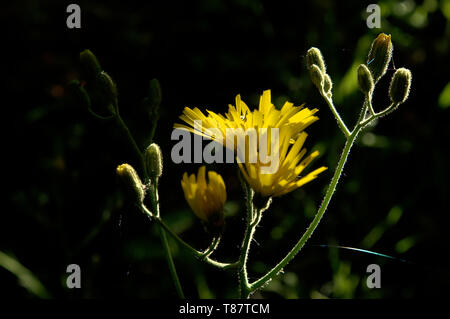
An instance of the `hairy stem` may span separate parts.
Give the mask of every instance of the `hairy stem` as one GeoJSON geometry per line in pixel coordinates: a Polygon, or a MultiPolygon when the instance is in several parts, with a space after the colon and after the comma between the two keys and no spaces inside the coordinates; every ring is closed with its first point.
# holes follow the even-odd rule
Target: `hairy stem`
{"type": "Polygon", "coordinates": [[[325,196],[319,209],[313,220],[303,235],[290,252],[274,267],[266,274],[250,285],[250,290],[254,291],[262,287],[276,276],[294,257],[301,249],[314,232],[323,216],[332,197],[342,172],[351,148],[360,130],[358,125],[349,136],[347,140],[337,166],[325,196]]]}
{"type": "Polygon", "coordinates": [[[218,239],[216,238],[210,246],[210,247],[205,250],[205,252],[201,252],[197,250],[191,246],[183,240],[174,232],[170,228],[159,216],[155,216],[145,205],[141,204],[140,208],[150,219],[156,222],[174,239],[183,247],[196,257],[202,260],[211,265],[222,269],[226,269],[236,267],[239,263],[223,263],[214,260],[208,257],[212,253],[210,250],[211,246],[217,247],[218,243],[218,239]],[[214,241],[217,241],[216,244],[214,241]]]}
{"type": "MultiPolygon", "coordinates": [[[[160,227],[160,236],[161,242],[164,248],[166,258],[171,275],[178,295],[180,299],[185,299],[185,297],[178,277],[173,259],[169,245],[166,233],[164,229],[160,227]]],[[[152,184],[150,187],[150,197],[151,201],[152,209],[156,217],[160,217],[159,201],[158,194],[157,185],[152,184]]]]}
{"type": "Polygon", "coordinates": [[[220,242],[221,238],[221,236],[219,235],[215,237],[214,236],[213,240],[208,248],[202,253],[204,255],[202,256],[208,257],[216,250],[220,242]]]}
{"type": "Polygon", "coordinates": [[[347,139],[350,135],[350,131],[349,130],[340,116],[335,107],[333,103],[332,98],[328,97],[323,91],[322,95],[332,112],[337,122],[339,127],[347,139]]]}
{"type": "Polygon", "coordinates": [[[376,114],[375,113],[372,105],[372,93],[368,93],[366,96],[367,101],[369,110],[372,116],[376,114]]]}
{"type": "Polygon", "coordinates": [[[139,148],[129,129],[118,112],[115,115],[115,117],[116,121],[119,127],[121,127],[125,134],[135,153],[139,161],[139,164],[146,175],[145,171],[145,167],[142,153],[139,148]]]}
{"type": "Polygon", "coordinates": [[[239,268],[238,273],[240,293],[240,298],[247,299],[252,291],[248,281],[247,266],[248,257],[250,246],[256,227],[260,220],[261,214],[261,210],[255,208],[253,202],[254,191],[245,182],[241,182],[246,193],[247,203],[247,223],[243,241],[241,247],[241,251],[239,261],[239,268]]]}
{"type": "MultiPolygon", "coordinates": [[[[117,124],[121,127],[127,137],[135,152],[139,160],[146,181],[148,180],[148,173],[144,161],[144,157],[131,133],[126,124],[121,117],[119,113],[118,103],[116,99],[114,106],[114,113],[117,124]]],[[[160,228],[160,236],[165,253],[166,258],[173,282],[177,291],[178,296],[184,300],[184,293],[183,293],[173,260],[168,243],[166,234],[162,228],[160,228]]],[[[158,199],[157,188],[153,187],[155,191],[151,191],[151,196],[152,208],[159,217],[159,204],[158,199]]]]}

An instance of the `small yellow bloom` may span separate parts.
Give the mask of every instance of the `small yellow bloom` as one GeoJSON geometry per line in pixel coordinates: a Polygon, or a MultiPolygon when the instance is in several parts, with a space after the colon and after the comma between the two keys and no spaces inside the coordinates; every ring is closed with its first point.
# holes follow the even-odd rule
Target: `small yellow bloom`
{"type": "Polygon", "coordinates": [[[279,148],[277,156],[279,160],[279,166],[276,172],[269,174],[263,174],[261,168],[268,165],[262,163],[258,160],[255,164],[248,161],[239,164],[240,169],[244,177],[254,191],[264,197],[280,196],[290,192],[298,188],[315,179],[319,174],[327,169],[326,167],[321,167],[313,171],[302,177],[299,176],[308,165],[319,155],[319,151],[314,151],[305,158],[304,157],[307,151],[303,146],[308,134],[303,132],[297,137],[293,145],[289,142],[297,132],[291,127],[286,127],[279,130],[279,148]]]}
{"type": "Polygon", "coordinates": [[[198,169],[197,178],[194,173],[188,177],[188,173],[184,173],[181,183],[186,200],[197,217],[208,223],[218,227],[223,224],[223,209],[226,199],[226,189],[222,176],[213,171],[208,171],[208,181],[206,180],[205,175],[206,168],[203,166],[198,169]]]}

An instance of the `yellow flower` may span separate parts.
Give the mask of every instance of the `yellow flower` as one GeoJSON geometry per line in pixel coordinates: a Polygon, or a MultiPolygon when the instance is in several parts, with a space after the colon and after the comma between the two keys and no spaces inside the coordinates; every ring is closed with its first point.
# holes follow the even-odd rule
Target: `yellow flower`
{"type": "Polygon", "coordinates": [[[194,173],[188,177],[188,173],[184,173],[181,183],[186,200],[197,217],[208,223],[218,227],[222,225],[223,221],[223,209],[226,199],[226,189],[222,176],[213,171],[208,171],[208,181],[206,180],[205,175],[206,168],[203,166],[198,169],[197,178],[194,173]]]}
{"type": "Polygon", "coordinates": [[[244,163],[239,163],[239,167],[244,177],[252,189],[263,197],[281,196],[298,188],[315,179],[319,174],[327,169],[326,167],[321,167],[313,171],[302,177],[299,176],[303,171],[311,162],[315,158],[319,155],[319,151],[314,151],[305,158],[304,157],[307,151],[305,148],[302,148],[307,137],[307,133],[303,132],[297,137],[293,145],[289,142],[297,132],[290,127],[280,128],[278,140],[279,146],[278,154],[274,154],[279,159],[278,168],[274,173],[263,174],[261,168],[268,165],[262,163],[259,159],[255,164],[248,161],[244,163]]]}
{"type": "Polygon", "coordinates": [[[198,134],[216,141],[227,147],[226,139],[227,137],[226,129],[241,129],[245,131],[249,129],[272,128],[280,128],[286,126],[292,127],[294,131],[300,132],[319,119],[314,115],[319,109],[311,109],[301,106],[294,106],[293,103],[286,102],[280,111],[271,103],[271,94],[270,90],[265,90],[260,98],[259,108],[252,111],[247,106],[241,99],[240,95],[236,95],[236,106],[229,105],[229,109],[225,116],[207,110],[208,116],[204,115],[200,109],[196,108],[192,109],[185,107],[183,113],[179,118],[189,125],[179,124],[175,124],[173,128],[183,129],[193,133],[198,134]],[[197,127],[194,121],[201,121],[201,127],[197,127]]]}
{"type": "Polygon", "coordinates": [[[315,151],[305,158],[306,150],[302,148],[307,136],[303,130],[319,119],[314,115],[318,110],[295,105],[287,101],[281,109],[277,110],[271,102],[270,90],[266,90],[261,97],[258,109],[251,111],[238,94],[236,98],[236,106],[229,105],[229,109],[225,116],[207,110],[208,116],[204,115],[198,108],[191,109],[186,106],[180,118],[189,125],[175,124],[175,128],[183,129],[217,141],[226,147],[233,145],[235,153],[239,157],[238,161],[241,172],[253,190],[264,197],[281,196],[294,190],[315,179],[327,167],[321,167],[302,177],[299,176],[303,171],[320,152],[315,151]],[[257,143],[252,145],[246,142],[244,150],[238,149],[238,143],[227,143],[236,136],[243,134],[254,129],[257,143]],[[234,129],[234,133],[227,137],[227,129],[234,129]],[[265,149],[259,142],[266,139],[265,149]],[[201,121],[201,127],[196,125],[195,121],[201,121]],[[278,134],[272,133],[272,129],[277,129],[278,134]],[[266,161],[269,156],[271,163],[266,161]],[[276,165],[272,165],[274,160],[276,165]]]}

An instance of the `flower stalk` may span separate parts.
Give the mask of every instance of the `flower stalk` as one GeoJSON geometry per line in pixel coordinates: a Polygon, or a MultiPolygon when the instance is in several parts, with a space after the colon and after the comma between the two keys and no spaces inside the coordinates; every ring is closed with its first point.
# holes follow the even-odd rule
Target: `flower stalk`
{"type": "Polygon", "coordinates": [[[162,228],[177,242],[184,248],[190,252],[193,256],[209,264],[218,268],[224,269],[235,268],[238,264],[237,262],[233,263],[225,263],[214,260],[209,257],[216,249],[220,241],[220,237],[215,237],[209,247],[203,252],[199,251],[191,246],[182,239],[158,216],[154,214],[143,204],[139,206],[140,210],[150,218],[150,220],[154,221],[162,228]]]}
{"type": "Polygon", "coordinates": [[[295,256],[302,248],[318,226],[334,193],[345,164],[347,160],[350,150],[360,130],[354,130],[347,139],[347,140],[337,166],[329,185],[325,196],[320,207],[313,220],[303,235],[289,253],[274,267],[265,275],[251,284],[250,285],[250,290],[254,291],[261,288],[276,276],[295,256]]]}
{"type": "Polygon", "coordinates": [[[248,298],[251,291],[251,288],[249,284],[247,270],[247,265],[248,257],[250,246],[254,233],[257,223],[254,222],[255,208],[253,203],[254,191],[242,180],[242,184],[246,193],[247,203],[247,207],[246,228],[241,248],[239,263],[238,277],[240,285],[240,298],[248,298]]]}

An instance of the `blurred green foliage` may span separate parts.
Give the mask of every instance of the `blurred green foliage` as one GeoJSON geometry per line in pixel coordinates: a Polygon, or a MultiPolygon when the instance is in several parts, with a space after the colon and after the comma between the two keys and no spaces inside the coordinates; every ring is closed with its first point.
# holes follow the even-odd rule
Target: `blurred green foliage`
{"type": "MultiPolygon", "coordinates": [[[[413,84],[409,100],[396,111],[362,134],[349,159],[343,178],[323,220],[307,245],[281,275],[254,297],[275,298],[400,298],[441,296],[450,284],[446,242],[449,183],[448,153],[450,92],[447,67],[450,49],[450,0],[381,0],[381,29],[367,29],[366,22],[368,1],[335,2],[326,0],[304,2],[232,1],[205,0],[174,5],[161,1],[95,2],[81,1],[82,29],[70,30],[65,27],[66,11],[63,3],[30,0],[8,3],[0,15],[15,32],[6,32],[11,64],[5,65],[7,80],[3,88],[11,97],[3,108],[7,132],[4,158],[8,161],[7,199],[9,204],[0,226],[0,279],[2,296],[15,297],[95,298],[124,297],[149,298],[176,297],[168,272],[156,228],[124,198],[115,176],[116,165],[125,162],[138,166],[126,139],[113,123],[95,118],[68,95],[68,82],[80,78],[79,53],[86,48],[92,50],[117,83],[122,114],[143,150],[147,145],[151,123],[145,115],[145,98],[151,78],[159,79],[162,91],[160,118],[155,138],[164,153],[164,170],[160,192],[162,216],[176,232],[195,247],[205,248],[211,239],[184,203],[180,182],[183,171],[194,172],[196,165],[175,165],[170,159],[172,125],[185,106],[207,108],[222,113],[239,92],[250,107],[255,107],[262,90],[271,89],[275,104],[280,105],[286,100],[319,108],[320,120],[309,129],[308,148],[321,150],[320,164],[334,167],[344,141],[334,119],[312,84],[304,65],[304,53],[313,45],[321,49],[333,80],[336,105],[347,124],[357,119],[362,94],[357,90],[356,69],[366,58],[372,39],[380,32],[391,34],[394,46],[394,63],[375,92],[374,107],[378,111],[388,104],[387,87],[394,68],[406,67],[412,70],[413,84]],[[342,245],[367,249],[413,261],[409,264],[372,255],[318,246],[323,244],[342,245]],[[80,264],[82,271],[82,288],[71,290],[65,287],[66,267],[72,263],[80,264]],[[372,263],[380,264],[382,271],[382,289],[368,289],[366,267],[372,263]]],[[[251,250],[250,280],[260,276],[283,257],[307,227],[319,205],[331,175],[331,171],[309,185],[275,201],[269,213],[264,216],[251,250]]],[[[174,258],[186,295],[191,298],[236,297],[235,275],[205,266],[171,241],[174,258]]],[[[244,202],[234,166],[210,165],[224,176],[228,192],[227,227],[216,258],[226,261],[235,261],[243,232],[244,202]]]]}

